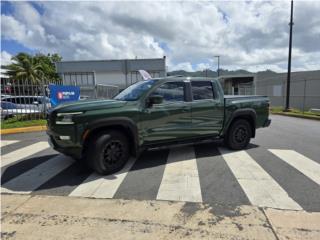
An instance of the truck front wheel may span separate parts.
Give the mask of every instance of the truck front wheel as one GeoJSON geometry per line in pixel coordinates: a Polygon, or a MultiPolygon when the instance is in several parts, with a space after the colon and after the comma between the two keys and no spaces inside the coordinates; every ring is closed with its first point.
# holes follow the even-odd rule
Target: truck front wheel
{"type": "Polygon", "coordinates": [[[234,121],[231,126],[230,126],[227,134],[225,138],[225,142],[227,146],[231,149],[236,150],[240,150],[246,148],[250,141],[251,135],[252,137],[252,132],[250,124],[247,120],[243,119],[239,119],[239,120],[234,121]]]}
{"type": "Polygon", "coordinates": [[[129,147],[127,139],[125,135],[120,132],[116,131],[109,131],[107,132],[103,132],[96,135],[91,138],[88,147],[86,155],[86,161],[89,166],[98,173],[104,175],[110,174],[119,171],[125,165],[129,158],[129,147]]]}

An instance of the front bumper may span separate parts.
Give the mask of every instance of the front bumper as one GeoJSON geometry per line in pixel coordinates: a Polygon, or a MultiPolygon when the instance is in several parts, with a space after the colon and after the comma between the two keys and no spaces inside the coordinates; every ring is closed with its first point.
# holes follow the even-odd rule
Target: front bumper
{"type": "Polygon", "coordinates": [[[271,119],[267,119],[264,124],[263,127],[267,127],[270,126],[271,122],[271,119]]]}
{"type": "Polygon", "coordinates": [[[82,156],[82,148],[80,147],[71,146],[66,142],[68,141],[57,140],[57,137],[51,134],[50,131],[47,131],[48,138],[48,142],[51,147],[55,150],[61,153],[76,159],[80,159],[82,156]]]}

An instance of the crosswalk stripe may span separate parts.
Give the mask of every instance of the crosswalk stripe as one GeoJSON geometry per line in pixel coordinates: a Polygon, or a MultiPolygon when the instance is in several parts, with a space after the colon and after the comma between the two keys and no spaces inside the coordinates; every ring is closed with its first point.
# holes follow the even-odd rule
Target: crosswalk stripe
{"type": "Polygon", "coordinates": [[[302,210],[301,206],[288,196],[284,189],[258,164],[244,151],[239,151],[235,152],[231,151],[221,148],[219,150],[229,167],[233,173],[252,204],[263,207],[268,207],[285,209],[302,210]]]}
{"type": "Polygon", "coordinates": [[[273,149],[269,149],[269,151],[290,165],[295,168],[306,176],[308,177],[315,182],[320,185],[320,164],[316,162],[293,150],[273,149]]]}
{"type": "Polygon", "coordinates": [[[157,199],[160,200],[187,201],[192,202],[202,202],[202,197],[197,166],[194,150],[193,146],[185,146],[187,147],[175,148],[171,149],[169,154],[160,187],[157,195],[157,199]]]}
{"type": "Polygon", "coordinates": [[[1,147],[2,147],[12,144],[19,142],[20,141],[14,140],[1,140],[1,147]]]}
{"type": "Polygon", "coordinates": [[[2,156],[1,162],[1,166],[2,168],[7,166],[22,159],[32,155],[45,149],[50,147],[48,143],[44,141],[42,142],[38,142],[33,144],[26,147],[21,148],[17,150],[13,151],[2,156]]]}
{"type": "Polygon", "coordinates": [[[71,165],[75,161],[70,158],[66,157],[62,155],[58,155],[24,173],[2,185],[1,192],[18,193],[28,194],[39,187],[44,183],[64,169],[71,165]]]}
{"type": "Polygon", "coordinates": [[[113,198],[113,197],[120,185],[135,162],[135,158],[130,158],[129,160],[122,170],[112,175],[108,176],[102,176],[95,173],[92,174],[81,184],[70,193],[69,196],[79,196],[83,197],[104,198],[113,198]]]}

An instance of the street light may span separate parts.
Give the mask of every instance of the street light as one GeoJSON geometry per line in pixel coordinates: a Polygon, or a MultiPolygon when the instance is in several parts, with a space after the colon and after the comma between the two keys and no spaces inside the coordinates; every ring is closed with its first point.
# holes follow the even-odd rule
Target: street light
{"type": "Polygon", "coordinates": [[[289,26],[290,26],[289,44],[289,48],[288,63],[287,83],[286,100],[286,102],[285,111],[289,111],[290,105],[290,89],[291,71],[291,61],[292,43],[292,36],[293,18],[293,0],[291,0],[291,13],[289,26]]]}
{"type": "Polygon", "coordinates": [[[219,75],[219,70],[220,66],[219,68],[220,62],[220,57],[218,54],[217,56],[213,56],[216,57],[218,59],[218,63],[217,74],[218,78],[220,74],[219,75]]]}

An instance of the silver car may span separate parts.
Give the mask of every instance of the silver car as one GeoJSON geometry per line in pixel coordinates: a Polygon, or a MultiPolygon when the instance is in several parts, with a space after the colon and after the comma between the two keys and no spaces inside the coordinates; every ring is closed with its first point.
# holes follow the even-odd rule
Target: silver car
{"type": "Polygon", "coordinates": [[[41,112],[43,112],[48,109],[51,108],[50,100],[48,97],[40,96],[12,96],[8,97],[3,97],[2,96],[1,101],[9,102],[15,104],[18,109],[26,109],[33,110],[41,112]]]}
{"type": "Polygon", "coordinates": [[[1,119],[7,119],[11,117],[13,117],[17,115],[24,114],[31,114],[40,113],[40,111],[38,110],[32,109],[28,109],[18,108],[16,104],[10,102],[2,101],[1,102],[1,119]]]}

